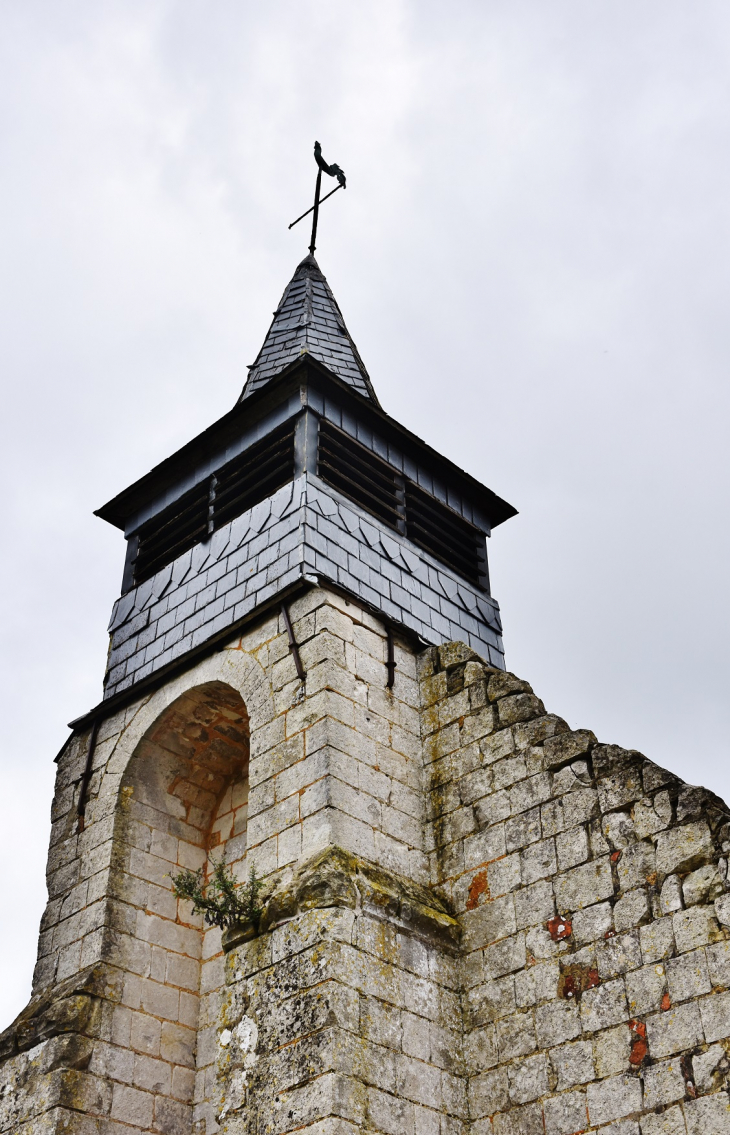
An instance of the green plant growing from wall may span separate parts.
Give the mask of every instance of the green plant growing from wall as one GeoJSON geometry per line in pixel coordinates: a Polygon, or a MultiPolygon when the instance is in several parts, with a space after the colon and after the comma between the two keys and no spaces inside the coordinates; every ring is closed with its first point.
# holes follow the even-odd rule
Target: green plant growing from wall
{"type": "Polygon", "coordinates": [[[210,860],[213,867],[212,875],[206,881],[203,867],[196,871],[184,870],[176,875],[171,874],[173,892],[177,898],[191,902],[194,913],[203,913],[206,923],[226,929],[243,924],[251,924],[257,929],[263,909],[259,904],[259,894],[264,884],[256,875],[255,866],[251,867],[248,883],[244,884],[237,883],[231,868],[222,861],[216,861],[211,855],[210,860]]]}

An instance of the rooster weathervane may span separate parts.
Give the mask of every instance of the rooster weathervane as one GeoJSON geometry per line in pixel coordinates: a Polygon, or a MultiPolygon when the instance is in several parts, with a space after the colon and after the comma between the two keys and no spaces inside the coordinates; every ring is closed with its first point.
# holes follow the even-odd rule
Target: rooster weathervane
{"type": "Polygon", "coordinates": [[[312,256],[315,250],[319,208],[321,204],[335,193],[338,189],[346,187],[346,179],[343,170],[335,163],[329,165],[323,160],[320,142],[315,141],[314,148],[314,155],[318,168],[315,191],[314,205],[288,226],[290,229],[306,216],[313,212],[311,240],[309,251],[312,256]],[[323,197],[320,198],[322,172],[338,179],[338,185],[323,197]]]}

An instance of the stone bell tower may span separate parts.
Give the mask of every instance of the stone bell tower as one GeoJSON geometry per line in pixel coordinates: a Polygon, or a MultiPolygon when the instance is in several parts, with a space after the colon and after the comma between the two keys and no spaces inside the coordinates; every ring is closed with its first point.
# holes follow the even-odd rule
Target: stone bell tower
{"type": "Polygon", "coordinates": [[[28,1135],[214,1135],[353,1135],[360,1129],[383,1135],[727,1135],[730,1016],[730,816],[722,800],[684,783],[636,752],[605,744],[547,712],[528,684],[504,670],[499,611],[489,589],[485,538],[515,509],[385,414],[326,280],[311,254],[296,268],[235,409],[100,509],[98,515],[123,530],[128,544],[121,593],[113,609],[103,700],[75,723],[59,756],[44,916],[31,1001],[0,1039],[0,1132],[28,1135]],[[242,880],[253,863],[265,883],[262,917],[244,933],[222,936],[173,894],[171,873],[209,867],[211,855],[224,858],[242,880]]]}

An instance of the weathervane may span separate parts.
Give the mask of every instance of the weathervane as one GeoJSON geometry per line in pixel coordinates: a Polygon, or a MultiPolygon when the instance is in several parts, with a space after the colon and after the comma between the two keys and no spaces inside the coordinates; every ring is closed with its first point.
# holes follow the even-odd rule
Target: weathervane
{"type": "Polygon", "coordinates": [[[346,187],[346,179],[343,170],[336,164],[328,165],[322,157],[321,146],[319,142],[315,140],[314,149],[314,155],[318,168],[316,183],[314,205],[288,226],[290,229],[310,213],[313,213],[312,231],[309,249],[310,254],[314,255],[316,238],[319,208],[321,204],[335,193],[338,189],[346,187]],[[335,188],[320,199],[320,195],[322,172],[337,178],[338,184],[335,188]]]}

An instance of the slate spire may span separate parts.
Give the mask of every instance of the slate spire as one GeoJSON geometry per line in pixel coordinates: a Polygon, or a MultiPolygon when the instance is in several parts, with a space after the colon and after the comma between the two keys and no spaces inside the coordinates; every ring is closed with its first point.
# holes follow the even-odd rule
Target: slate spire
{"type": "Polygon", "coordinates": [[[239,402],[257,391],[303,355],[310,355],[359,394],[379,406],[369,375],[354,343],[347,330],[339,307],[329,286],[314,257],[310,253],[298,266],[282,297],[260,352],[250,370],[239,402]]]}

